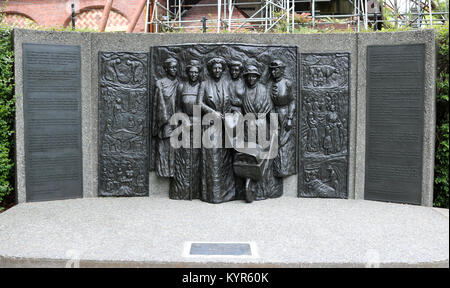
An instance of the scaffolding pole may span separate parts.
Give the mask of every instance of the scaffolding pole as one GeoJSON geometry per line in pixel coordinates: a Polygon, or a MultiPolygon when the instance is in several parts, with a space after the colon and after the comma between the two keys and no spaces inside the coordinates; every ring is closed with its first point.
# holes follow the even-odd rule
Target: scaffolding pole
{"type": "MultiPolygon", "coordinates": [[[[226,31],[233,32],[238,32],[242,29],[252,29],[266,33],[271,31],[282,23],[286,33],[294,33],[295,27],[296,3],[309,3],[304,0],[250,0],[238,2],[234,0],[217,0],[217,3],[199,4],[192,5],[182,0],[147,0],[145,32],[149,31],[149,24],[152,32],[161,32],[166,30],[185,29],[195,29],[200,28],[201,19],[183,20],[183,16],[186,12],[195,7],[217,7],[217,19],[207,19],[208,27],[217,33],[221,32],[223,24],[226,31]],[[239,6],[251,7],[253,11],[250,17],[244,18],[237,18],[234,9],[239,6]]],[[[317,0],[309,0],[310,6],[309,26],[320,30],[320,25],[336,23],[338,18],[340,23],[344,23],[360,32],[363,26],[365,30],[378,24],[398,23],[399,26],[414,25],[418,28],[428,27],[447,23],[448,17],[448,5],[446,1],[442,4],[437,2],[439,7],[433,8],[433,1],[429,0],[420,1],[412,0],[399,0],[402,6],[391,7],[393,1],[375,1],[375,5],[381,8],[380,14],[368,6],[374,1],[365,0],[348,0],[352,6],[352,13],[348,11],[346,15],[340,14],[327,15],[322,13],[317,14],[317,0]],[[393,11],[391,20],[386,18],[383,8],[393,11]],[[375,20],[375,15],[379,16],[375,20]]]]}
{"type": "Polygon", "coordinates": [[[312,14],[312,26],[314,29],[315,25],[315,0],[312,0],[312,8],[311,6],[312,14]]]}

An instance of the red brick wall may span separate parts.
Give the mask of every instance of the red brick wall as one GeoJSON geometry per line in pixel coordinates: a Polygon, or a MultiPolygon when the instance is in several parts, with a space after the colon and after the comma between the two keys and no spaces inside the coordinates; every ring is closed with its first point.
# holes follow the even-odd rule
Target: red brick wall
{"type": "Polygon", "coordinates": [[[22,28],[27,28],[35,23],[33,20],[21,14],[15,13],[6,14],[3,20],[7,25],[22,28]]]}
{"type": "MultiPolygon", "coordinates": [[[[91,8],[93,9],[86,10],[76,15],[76,26],[82,28],[94,28],[97,30],[99,26],[103,12],[103,8],[91,8]]],[[[106,27],[106,31],[126,31],[128,26],[129,22],[127,18],[113,10],[114,11],[110,11],[108,22],[106,27]]]]}
{"type": "MultiPolygon", "coordinates": [[[[48,26],[69,25],[71,18],[71,5],[74,1],[76,12],[79,13],[94,8],[103,8],[106,1],[104,0],[9,0],[4,10],[8,14],[20,14],[32,19],[34,21],[39,25],[48,26]]],[[[130,21],[134,15],[139,3],[143,0],[113,0],[113,10],[123,15],[130,21]]],[[[144,32],[144,27],[145,9],[144,9],[134,30],[134,32],[144,32]]],[[[0,5],[3,4],[4,1],[0,1],[0,5]]]]}

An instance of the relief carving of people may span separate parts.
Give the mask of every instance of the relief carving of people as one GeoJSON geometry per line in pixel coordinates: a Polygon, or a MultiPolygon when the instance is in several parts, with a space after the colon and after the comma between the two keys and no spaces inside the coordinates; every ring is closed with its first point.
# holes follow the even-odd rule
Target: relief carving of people
{"type": "Polygon", "coordinates": [[[320,170],[318,169],[314,169],[306,171],[305,179],[307,191],[317,196],[318,197],[322,197],[326,198],[335,196],[335,189],[320,179],[320,170]]]}
{"type": "Polygon", "coordinates": [[[244,81],[241,77],[242,72],[243,68],[243,64],[239,61],[232,61],[228,64],[231,80],[229,86],[232,105],[232,110],[234,111],[241,112],[242,103],[242,99],[244,91],[245,86],[244,81]]]}
{"type": "MultiPolygon", "coordinates": [[[[233,152],[230,148],[218,148],[217,145],[211,148],[202,147],[202,180],[201,199],[206,202],[219,203],[229,201],[235,199],[235,182],[233,168],[233,152]]],[[[203,113],[212,113],[216,115],[218,119],[223,119],[224,113],[231,113],[231,99],[229,92],[228,84],[222,76],[226,66],[224,58],[216,57],[209,60],[207,63],[208,72],[210,77],[206,78],[201,84],[197,102],[201,107],[203,113]]],[[[224,133],[213,133],[211,136],[216,143],[221,143],[223,147],[224,133]],[[221,136],[221,140],[216,138],[221,136]]]]}
{"type": "Polygon", "coordinates": [[[312,152],[317,152],[320,144],[319,141],[318,122],[313,112],[309,112],[308,114],[307,121],[309,129],[307,135],[307,140],[306,147],[307,151],[312,152]]]}
{"type": "Polygon", "coordinates": [[[303,172],[299,176],[299,197],[308,197],[346,198],[348,194],[347,180],[348,176],[348,153],[347,149],[348,143],[348,125],[347,121],[349,114],[349,53],[303,53],[301,57],[301,63],[302,75],[300,84],[302,91],[301,96],[302,114],[300,114],[299,130],[305,140],[300,147],[299,169],[303,172]]]}
{"type": "MultiPolygon", "coordinates": [[[[200,193],[202,180],[201,167],[201,149],[193,147],[193,131],[191,128],[190,133],[190,147],[182,147],[175,149],[174,158],[174,176],[171,181],[169,196],[172,199],[179,199],[188,200],[200,198],[200,193]]],[[[193,113],[193,107],[196,103],[200,87],[200,78],[201,66],[199,60],[192,60],[186,67],[186,72],[188,76],[188,81],[179,84],[177,92],[177,103],[178,111],[185,113],[189,116],[190,126],[192,128],[195,115],[193,113]]],[[[201,121],[201,119],[196,120],[201,121]]]]}
{"type": "Polygon", "coordinates": [[[176,105],[175,107],[178,86],[179,82],[177,78],[178,70],[178,61],[173,58],[167,58],[164,63],[164,69],[166,73],[166,77],[156,81],[156,86],[154,94],[156,101],[156,109],[154,115],[154,123],[153,132],[154,136],[157,136],[156,151],[156,172],[159,177],[173,177],[174,163],[174,151],[170,144],[170,137],[172,132],[172,128],[169,124],[169,120],[176,111],[176,105]]]}
{"type": "Polygon", "coordinates": [[[341,141],[340,137],[341,133],[339,128],[341,125],[338,114],[337,114],[335,106],[331,104],[330,111],[326,117],[325,136],[323,146],[325,150],[325,154],[332,154],[337,153],[341,151],[341,141]]]}
{"type": "MultiPolygon", "coordinates": [[[[253,65],[250,65],[246,67],[244,74],[245,82],[243,97],[243,110],[244,114],[250,113],[255,114],[256,122],[263,121],[267,128],[269,127],[269,114],[273,107],[272,100],[268,89],[264,85],[259,82],[261,75],[257,67],[253,65]],[[266,117],[261,117],[261,113],[266,117]]],[[[247,199],[263,200],[263,199],[280,197],[282,194],[282,178],[278,178],[274,176],[273,160],[268,160],[269,162],[267,167],[260,181],[256,181],[247,178],[245,186],[246,194],[251,193],[252,197],[246,196],[247,199]]],[[[253,123],[256,125],[250,125],[247,126],[255,128],[259,123],[253,123]]],[[[257,131],[255,131],[256,140],[258,138],[257,131]]],[[[267,137],[269,133],[263,136],[267,139],[267,137]]]]}
{"type": "Polygon", "coordinates": [[[148,195],[148,175],[142,179],[141,187],[138,187],[137,177],[141,174],[145,175],[148,170],[148,142],[149,138],[148,125],[148,75],[147,71],[148,59],[147,53],[109,52],[100,52],[99,63],[102,73],[99,78],[100,97],[99,106],[100,151],[99,158],[99,181],[99,196],[141,196],[148,195]]]}
{"type": "MultiPolygon", "coordinates": [[[[243,198],[249,202],[282,196],[283,190],[283,178],[296,173],[296,122],[297,66],[292,64],[286,67],[285,63],[297,63],[296,48],[249,45],[199,44],[197,45],[184,45],[160,46],[152,48],[152,85],[155,89],[152,100],[153,104],[152,143],[154,143],[154,168],[158,176],[170,177],[169,197],[173,199],[188,200],[197,199],[211,203],[220,203],[243,198]],[[264,133],[257,129],[254,132],[257,150],[234,148],[226,144],[243,144],[237,137],[242,135],[240,117],[248,113],[256,115],[255,123],[264,123],[266,129],[264,133]],[[190,145],[173,148],[170,144],[171,137],[176,136],[185,145],[187,141],[180,133],[186,133],[186,122],[190,128],[190,145]],[[178,112],[182,113],[183,130],[169,124],[172,116],[178,112]],[[202,136],[200,148],[194,148],[194,134],[202,136]],[[278,121],[278,131],[270,131],[270,121],[278,121]],[[261,155],[272,153],[279,148],[279,153],[273,154],[271,159],[260,158],[261,155]],[[258,133],[265,134],[265,143],[259,143],[258,133]],[[267,149],[262,145],[276,143],[267,149]],[[278,117],[270,117],[270,113],[278,113],[278,117]],[[164,71],[160,69],[162,60],[164,71]],[[251,197],[243,194],[245,190],[251,197]],[[231,136],[228,129],[233,129],[231,136]]],[[[249,129],[253,129],[248,119],[244,124],[244,142],[249,142],[249,129]]],[[[140,123],[136,117],[134,127],[140,123]]]]}
{"type": "Polygon", "coordinates": [[[274,161],[275,171],[275,175],[279,177],[284,177],[295,174],[295,152],[295,141],[293,129],[295,124],[293,120],[296,106],[292,84],[290,80],[284,77],[285,64],[279,60],[275,60],[269,66],[272,79],[271,86],[271,97],[274,105],[273,112],[278,114],[279,124],[279,150],[277,158],[274,161]]]}

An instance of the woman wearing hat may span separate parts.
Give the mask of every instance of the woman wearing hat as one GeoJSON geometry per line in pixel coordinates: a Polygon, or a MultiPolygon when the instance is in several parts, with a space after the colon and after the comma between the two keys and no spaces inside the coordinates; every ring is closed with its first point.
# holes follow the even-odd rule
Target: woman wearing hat
{"type": "MultiPolygon", "coordinates": [[[[266,129],[267,134],[262,136],[267,140],[268,133],[269,121],[268,122],[269,114],[272,109],[272,103],[269,92],[265,86],[259,82],[261,75],[259,72],[257,67],[253,65],[246,66],[244,73],[245,85],[242,103],[244,114],[251,113],[255,114],[256,122],[261,121],[265,121],[266,129]],[[264,113],[267,117],[259,117],[264,113]]],[[[259,181],[250,180],[248,179],[246,183],[246,193],[251,193],[255,200],[263,200],[263,199],[280,197],[282,194],[282,178],[278,178],[274,176],[273,165],[273,160],[268,160],[269,162],[268,167],[259,181]]],[[[251,129],[251,125],[248,125],[247,129],[251,129]]],[[[255,133],[257,140],[258,138],[257,132],[255,133]]],[[[246,194],[247,199],[249,198],[246,194]]]]}
{"type": "Polygon", "coordinates": [[[285,64],[279,60],[275,60],[269,65],[272,82],[271,85],[271,97],[274,105],[273,112],[278,114],[279,122],[279,150],[277,158],[275,158],[274,163],[275,175],[279,177],[284,177],[295,174],[295,156],[296,146],[295,148],[294,121],[295,109],[296,107],[292,82],[284,77],[285,64]]]}
{"type": "MultiPolygon", "coordinates": [[[[187,200],[198,199],[201,187],[201,149],[193,147],[193,131],[192,126],[194,122],[194,118],[193,107],[196,103],[199,92],[200,86],[199,78],[201,70],[201,66],[199,60],[191,60],[186,67],[186,72],[188,77],[188,81],[180,83],[178,87],[177,98],[177,105],[178,111],[189,115],[190,124],[190,146],[177,148],[174,152],[174,176],[171,180],[169,195],[170,199],[187,200]]],[[[198,123],[201,123],[201,119],[197,119],[198,123]]]]}
{"type": "MultiPolygon", "coordinates": [[[[235,179],[234,179],[232,150],[229,148],[224,148],[224,137],[225,133],[213,133],[210,136],[211,140],[217,144],[210,148],[202,146],[202,179],[201,200],[212,203],[221,203],[235,199],[235,179]]],[[[225,60],[219,57],[211,58],[207,63],[209,77],[201,83],[197,100],[197,104],[201,106],[203,114],[213,113],[223,126],[222,120],[225,114],[231,112],[231,98],[229,94],[228,84],[222,76],[226,66],[225,60]]],[[[205,130],[211,131],[212,127],[204,126],[205,130]]],[[[201,138],[205,138],[204,134],[201,138]]],[[[222,132],[224,130],[222,125],[222,132]]]]}

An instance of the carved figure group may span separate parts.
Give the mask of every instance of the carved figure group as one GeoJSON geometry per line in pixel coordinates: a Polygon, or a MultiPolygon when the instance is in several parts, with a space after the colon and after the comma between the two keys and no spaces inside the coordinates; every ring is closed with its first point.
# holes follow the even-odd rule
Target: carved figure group
{"type": "MultiPolygon", "coordinates": [[[[255,59],[249,59],[244,63],[236,60],[226,61],[221,57],[212,57],[202,65],[200,59],[189,60],[184,66],[187,80],[182,81],[179,72],[180,62],[170,56],[163,62],[165,75],[155,81],[154,98],[154,119],[153,134],[156,139],[156,150],[155,169],[158,176],[171,178],[170,199],[199,199],[212,203],[220,203],[232,200],[246,198],[242,194],[244,190],[252,195],[251,200],[260,200],[282,196],[282,178],[296,173],[295,158],[295,137],[294,133],[295,99],[293,84],[284,74],[285,64],[277,59],[273,60],[267,68],[270,75],[270,82],[261,83],[261,67],[255,59]],[[194,148],[191,128],[190,147],[173,148],[170,144],[170,137],[174,127],[170,126],[169,119],[176,112],[183,112],[189,116],[190,126],[196,121],[202,121],[193,112],[194,105],[200,106],[202,115],[211,114],[222,121],[228,113],[252,114],[259,115],[258,121],[264,121],[267,128],[269,125],[269,113],[278,113],[279,129],[277,133],[279,144],[278,156],[274,159],[269,160],[263,176],[260,180],[244,179],[235,173],[233,167],[237,152],[225,145],[225,133],[207,134],[214,145],[209,147],[194,148]],[[206,76],[201,82],[200,75],[206,67],[206,76]],[[229,75],[224,76],[228,67],[229,75]]],[[[202,125],[203,138],[210,130],[208,125],[202,125]]],[[[271,137],[267,132],[266,139],[271,137]]],[[[246,125],[249,130],[252,125],[246,125]]]]}
{"type": "Polygon", "coordinates": [[[302,172],[299,176],[299,196],[310,197],[347,198],[348,136],[347,120],[349,115],[349,69],[349,55],[345,53],[339,54],[327,53],[319,54],[303,54],[301,58],[302,79],[301,83],[302,95],[301,103],[302,109],[300,124],[301,140],[300,168],[302,172]]]}
{"type": "Polygon", "coordinates": [[[113,196],[129,196],[142,195],[146,194],[145,187],[145,180],[144,171],[140,171],[139,167],[134,167],[131,161],[122,161],[116,158],[112,160],[109,164],[109,168],[103,167],[101,178],[102,177],[106,183],[104,192],[109,194],[113,196]]]}
{"type": "Polygon", "coordinates": [[[347,131],[345,123],[345,118],[341,120],[336,107],[331,100],[326,100],[327,104],[324,109],[316,109],[318,110],[310,109],[314,106],[309,106],[310,100],[306,102],[307,107],[303,110],[306,115],[307,133],[304,145],[306,151],[311,153],[322,152],[326,155],[334,154],[342,152],[346,150],[347,136],[347,131]]]}
{"type": "Polygon", "coordinates": [[[101,135],[100,139],[99,176],[99,196],[141,196],[148,195],[148,169],[148,117],[147,60],[147,53],[100,53],[100,66],[103,72],[100,78],[100,100],[99,107],[100,113],[99,126],[101,135]]]}

